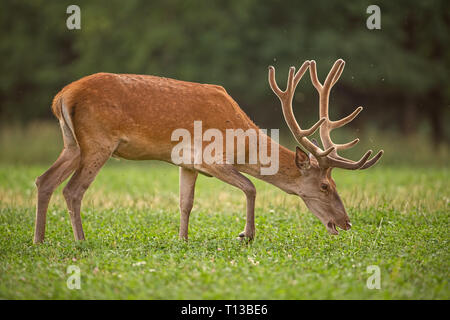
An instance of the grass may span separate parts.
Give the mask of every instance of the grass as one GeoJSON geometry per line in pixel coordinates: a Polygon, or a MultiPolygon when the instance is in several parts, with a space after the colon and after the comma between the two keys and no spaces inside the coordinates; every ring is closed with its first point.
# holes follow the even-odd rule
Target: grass
{"type": "Polygon", "coordinates": [[[449,299],[449,173],[447,168],[393,167],[378,166],[367,171],[353,172],[335,171],[334,176],[353,224],[351,231],[341,232],[339,236],[331,236],[300,200],[262,182],[253,179],[258,190],[256,212],[257,238],[249,245],[235,239],[245,224],[245,201],[242,193],[214,179],[201,176],[197,182],[196,197],[190,225],[190,241],[186,243],[177,239],[179,221],[178,206],[178,171],[176,167],[149,162],[139,163],[112,160],[101,172],[85,196],[82,211],[83,224],[87,240],[80,243],[74,242],[67,210],[60,189],[55,192],[48,212],[46,242],[37,246],[32,244],[35,198],[34,179],[50,165],[0,164],[0,298],[15,299],[298,299],[449,299]],[[366,285],[369,265],[379,266],[381,273],[381,290],[369,290],[366,285]],[[81,269],[81,290],[67,289],[67,269],[72,264],[81,269]]]}
{"type": "MultiPolygon", "coordinates": [[[[358,158],[368,146],[365,141],[376,151],[382,147],[386,152],[381,163],[367,171],[353,172],[335,170],[334,177],[353,224],[352,230],[332,237],[300,200],[258,180],[253,180],[258,190],[256,210],[257,235],[255,241],[249,244],[235,240],[245,223],[245,199],[241,192],[212,178],[199,177],[190,226],[190,241],[186,243],[177,239],[179,222],[178,205],[178,169],[172,166],[151,162],[110,161],[89,189],[83,202],[82,217],[87,241],[74,242],[66,206],[61,193],[62,186],[54,193],[48,213],[46,241],[38,246],[32,244],[36,192],[34,181],[56,158],[62,145],[59,129],[54,121],[34,123],[25,127],[18,125],[0,125],[0,298],[9,299],[308,299],[449,299],[449,193],[448,145],[436,150],[420,136],[406,139],[392,134],[368,131],[361,134],[362,142],[349,157],[358,158]],[[365,283],[372,274],[367,272],[367,266],[378,265],[381,273],[381,290],[369,290],[365,283]],[[79,267],[81,272],[81,290],[69,290],[66,284],[69,276],[67,269],[72,265],[79,267]]],[[[338,142],[348,140],[352,132],[336,137],[338,142]]]]}

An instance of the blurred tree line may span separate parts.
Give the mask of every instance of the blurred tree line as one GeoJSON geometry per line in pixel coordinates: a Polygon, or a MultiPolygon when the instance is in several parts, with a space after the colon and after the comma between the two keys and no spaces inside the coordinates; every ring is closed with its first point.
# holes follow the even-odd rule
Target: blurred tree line
{"type": "MultiPolygon", "coordinates": [[[[27,122],[31,120],[51,117],[50,106],[53,96],[65,85],[84,76],[98,72],[150,74],[190,81],[222,85],[259,126],[266,128],[285,127],[277,98],[271,91],[267,82],[267,66],[274,65],[277,70],[277,78],[281,87],[286,82],[288,66],[293,65],[299,67],[304,60],[315,59],[318,65],[319,76],[322,81],[335,60],[340,57],[347,61],[346,69],[331,95],[331,117],[345,116],[360,104],[366,109],[351,125],[363,129],[367,126],[374,126],[380,130],[396,130],[405,134],[426,133],[436,142],[449,143],[448,125],[450,104],[449,72],[450,68],[450,19],[449,0],[425,1],[269,1],[247,0],[217,1],[170,0],[164,1],[58,1],[32,0],[24,1],[2,0],[0,7],[0,64],[0,124],[13,121],[27,122]],[[66,7],[75,3],[81,7],[81,30],[68,30],[66,26],[66,7]],[[366,29],[367,7],[376,3],[381,9],[381,30],[366,29]]],[[[309,124],[318,118],[317,95],[306,74],[297,90],[294,107],[298,119],[309,124]]]]}

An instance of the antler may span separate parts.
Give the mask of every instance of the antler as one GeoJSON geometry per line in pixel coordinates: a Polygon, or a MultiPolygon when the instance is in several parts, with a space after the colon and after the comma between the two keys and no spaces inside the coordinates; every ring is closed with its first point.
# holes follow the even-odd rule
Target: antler
{"type": "Polygon", "coordinates": [[[356,162],[340,157],[335,150],[348,148],[360,141],[357,139],[349,143],[340,145],[333,144],[329,136],[329,132],[332,128],[336,128],[344,125],[352,120],[362,109],[361,107],[347,117],[335,122],[331,122],[328,117],[328,99],[330,88],[336,82],[343,70],[343,65],[335,63],[327,78],[323,87],[317,79],[316,70],[314,61],[305,61],[296,74],[295,67],[290,67],[286,90],[282,91],[278,86],[275,79],[275,70],[273,66],[269,66],[269,84],[273,91],[278,97],[282,105],[283,114],[286,122],[290,130],[299,144],[314,155],[320,166],[324,168],[335,167],[346,169],[364,169],[373,165],[381,156],[383,152],[381,151],[373,158],[368,163],[367,160],[373,152],[369,150],[358,162],[356,162]],[[310,128],[306,130],[301,129],[294,116],[292,109],[292,102],[296,87],[309,66],[314,86],[319,90],[321,104],[320,105],[320,115],[321,119],[310,128]],[[324,150],[312,143],[307,137],[313,134],[319,127],[324,150]],[[322,101],[327,101],[323,105],[322,101]],[[324,130],[325,123],[327,129],[324,130]],[[310,67],[314,64],[314,68],[310,67]]]}
{"type": "MultiPolygon", "coordinates": [[[[334,159],[348,163],[350,167],[346,166],[347,169],[365,169],[370,167],[376,163],[381,157],[384,151],[380,150],[373,158],[367,161],[372,152],[371,150],[367,151],[360,161],[356,162],[342,157],[337,154],[337,151],[351,148],[359,142],[358,138],[350,142],[343,144],[335,144],[331,139],[330,134],[331,130],[341,127],[352,121],[362,110],[363,108],[360,106],[349,115],[337,121],[331,121],[328,114],[329,96],[331,89],[340,77],[344,69],[345,63],[342,59],[338,59],[333,66],[326,78],[324,84],[321,84],[317,77],[316,63],[314,60],[310,61],[310,74],[311,80],[319,95],[319,105],[320,117],[326,119],[320,129],[320,137],[324,148],[329,148],[334,147],[334,150],[329,155],[334,159]]],[[[336,166],[341,168],[341,166],[336,166]]]]}
{"type": "Polygon", "coordinates": [[[275,70],[273,66],[269,66],[269,83],[273,91],[281,101],[284,118],[290,130],[299,144],[303,146],[316,157],[319,158],[327,155],[334,150],[334,146],[324,151],[312,143],[307,137],[314,133],[326,119],[323,118],[316,122],[313,126],[308,129],[304,130],[301,129],[294,116],[292,109],[292,102],[294,93],[298,83],[309,66],[309,61],[305,61],[296,74],[294,75],[295,71],[295,67],[289,68],[289,73],[286,90],[282,91],[278,86],[275,79],[275,70]]]}

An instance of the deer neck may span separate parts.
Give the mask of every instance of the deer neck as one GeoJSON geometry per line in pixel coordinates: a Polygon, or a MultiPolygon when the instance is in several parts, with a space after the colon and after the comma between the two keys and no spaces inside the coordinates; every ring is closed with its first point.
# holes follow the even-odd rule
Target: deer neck
{"type": "Polygon", "coordinates": [[[278,170],[273,174],[269,174],[267,175],[261,174],[261,167],[265,167],[259,162],[255,164],[238,165],[237,169],[242,172],[246,173],[256,178],[271,184],[290,194],[297,194],[296,190],[298,186],[298,181],[301,176],[301,174],[295,163],[295,153],[280,145],[270,139],[268,143],[276,144],[278,148],[279,152],[278,163],[279,161],[278,170]]]}

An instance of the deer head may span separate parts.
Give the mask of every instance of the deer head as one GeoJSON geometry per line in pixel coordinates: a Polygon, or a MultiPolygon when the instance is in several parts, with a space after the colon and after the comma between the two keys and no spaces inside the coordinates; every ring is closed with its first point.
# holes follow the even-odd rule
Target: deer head
{"type": "Polygon", "coordinates": [[[330,134],[331,130],[341,127],[350,122],[363,110],[361,106],[349,115],[337,121],[329,120],[328,108],[330,91],[341,75],[345,64],[341,58],[334,63],[323,84],[317,79],[316,61],[305,61],[296,74],[294,66],[290,68],[288,78],[286,91],[280,90],[275,79],[275,67],[269,66],[269,84],[280,100],[284,117],[287,124],[296,141],[310,153],[308,154],[296,146],[295,163],[302,176],[297,182],[297,193],[304,201],[307,206],[325,226],[330,234],[338,234],[337,226],[345,230],[351,229],[351,223],[341,199],[338,194],[335,183],[331,175],[333,168],[338,168],[352,170],[360,170],[369,168],[377,162],[383,154],[382,150],[369,160],[372,150],[367,151],[361,159],[356,162],[337,155],[339,150],[347,149],[358,143],[359,139],[343,144],[335,144],[331,139],[330,134]],[[309,67],[311,80],[319,95],[319,108],[320,120],[308,129],[301,129],[293,114],[292,103],[295,90],[301,78],[309,67]],[[307,138],[320,128],[320,137],[323,149],[316,143],[307,138]]]}

